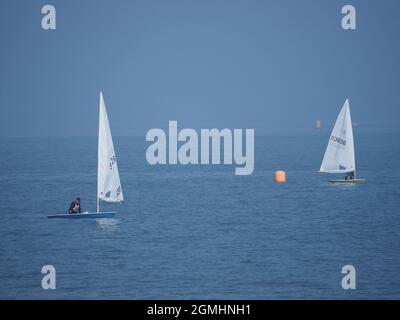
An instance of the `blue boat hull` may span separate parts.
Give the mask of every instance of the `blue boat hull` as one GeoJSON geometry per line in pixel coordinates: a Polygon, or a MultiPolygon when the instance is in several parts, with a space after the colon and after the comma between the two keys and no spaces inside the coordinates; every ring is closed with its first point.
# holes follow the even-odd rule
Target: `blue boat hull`
{"type": "Polygon", "coordinates": [[[48,215],[47,218],[55,218],[74,219],[85,219],[89,218],[93,219],[108,218],[112,218],[115,216],[116,212],[101,212],[99,213],[87,213],[67,214],[62,214],[48,215]]]}

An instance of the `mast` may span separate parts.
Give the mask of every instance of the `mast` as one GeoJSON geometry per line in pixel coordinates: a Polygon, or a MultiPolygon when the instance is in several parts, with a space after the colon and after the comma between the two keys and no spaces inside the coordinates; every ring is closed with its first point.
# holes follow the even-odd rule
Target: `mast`
{"type": "Polygon", "coordinates": [[[98,165],[97,183],[97,213],[101,212],[100,211],[100,207],[99,188],[100,185],[99,180],[99,173],[101,169],[100,166],[100,160],[99,162],[100,156],[100,152],[101,136],[100,138],[101,133],[102,115],[101,105],[102,99],[102,93],[100,90],[100,94],[99,113],[99,117],[98,136],[98,165]]]}

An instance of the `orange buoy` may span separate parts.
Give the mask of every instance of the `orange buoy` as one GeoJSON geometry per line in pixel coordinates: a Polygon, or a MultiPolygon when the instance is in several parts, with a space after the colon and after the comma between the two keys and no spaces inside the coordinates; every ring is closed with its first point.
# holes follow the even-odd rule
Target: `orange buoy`
{"type": "Polygon", "coordinates": [[[277,183],[285,183],[286,181],[286,173],[284,171],[280,170],[279,170],[275,172],[274,181],[277,183]]]}

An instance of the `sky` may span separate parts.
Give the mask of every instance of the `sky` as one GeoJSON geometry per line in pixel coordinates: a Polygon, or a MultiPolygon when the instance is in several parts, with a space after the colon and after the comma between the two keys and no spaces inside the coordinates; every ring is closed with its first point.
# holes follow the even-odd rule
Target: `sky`
{"type": "Polygon", "coordinates": [[[127,1],[83,0],[44,1],[0,0],[0,109],[0,136],[44,136],[97,135],[99,92],[103,91],[113,135],[145,135],[149,129],[159,127],[167,129],[169,120],[178,120],[178,128],[255,128],[256,133],[271,130],[282,132],[311,127],[316,119],[321,119],[322,126],[331,128],[345,100],[349,98],[353,121],[366,128],[398,128],[400,124],[399,78],[400,74],[400,2],[396,0],[301,0],[224,0],[159,0],[127,1]],[[342,7],[346,4],[354,5],[357,15],[357,30],[341,29],[342,7]],[[56,8],[56,30],[43,30],[41,8],[50,3],[56,8]]]}

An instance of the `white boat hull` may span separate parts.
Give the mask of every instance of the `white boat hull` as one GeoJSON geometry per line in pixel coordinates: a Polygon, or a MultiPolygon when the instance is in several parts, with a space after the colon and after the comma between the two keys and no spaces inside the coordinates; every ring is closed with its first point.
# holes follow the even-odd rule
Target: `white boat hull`
{"type": "Polygon", "coordinates": [[[355,184],[366,183],[366,179],[336,179],[328,180],[328,182],[332,183],[341,184],[355,184]]]}

